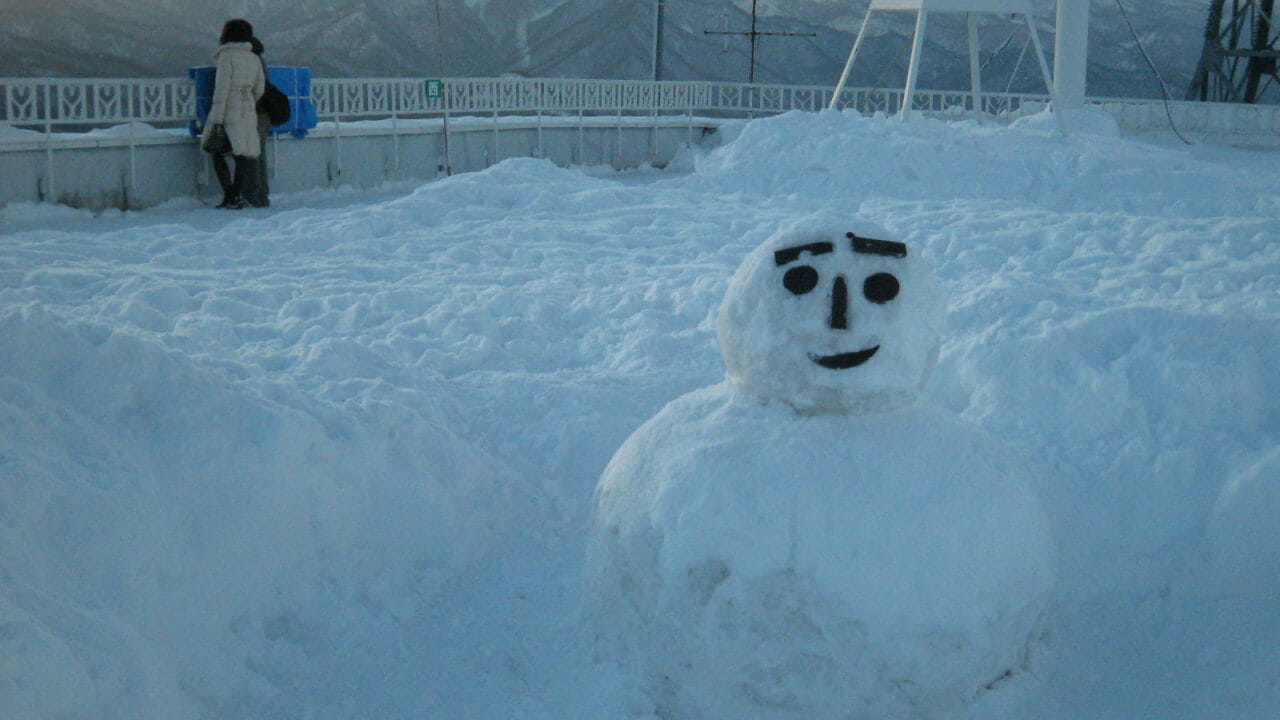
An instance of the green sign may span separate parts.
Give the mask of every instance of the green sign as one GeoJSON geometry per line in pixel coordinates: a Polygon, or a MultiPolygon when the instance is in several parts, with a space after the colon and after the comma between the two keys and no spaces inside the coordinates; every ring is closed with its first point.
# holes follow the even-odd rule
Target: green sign
{"type": "Polygon", "coordinates": [[[427,79],[425,82],[426,96],[429,98],[438,98],[442,96],[442,80],[438,79],[427,79]]]}

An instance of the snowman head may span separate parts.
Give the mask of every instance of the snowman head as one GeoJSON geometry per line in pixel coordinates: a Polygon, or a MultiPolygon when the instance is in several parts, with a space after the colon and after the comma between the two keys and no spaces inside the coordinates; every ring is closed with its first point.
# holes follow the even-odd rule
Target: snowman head
{"type": "Polygon", "coordinates": [[[914,403],[933,366],[944,321],[944,303],[940,289],[928,265],[884,229],[868,223],[810,218],[778,232],[748,256],[730,283],[719,317],[719,339],[731,383],[767,401],[782,401],[806,413],[836,412],[853,414],[897,409],[914,403]]]}

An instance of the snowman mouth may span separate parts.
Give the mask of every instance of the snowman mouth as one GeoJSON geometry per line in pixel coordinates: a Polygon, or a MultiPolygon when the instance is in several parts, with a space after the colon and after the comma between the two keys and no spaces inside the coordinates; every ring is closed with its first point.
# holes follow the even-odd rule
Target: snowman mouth
{"type": "Polygon", "coordinates": [[[832,355],[820,356],[810,353],[809,357],[815,363],[825,368],[836,370],[847,369],[859,366],[871,358],[878,350],[880,346],[879,345],[859,351],[832,355]]]}

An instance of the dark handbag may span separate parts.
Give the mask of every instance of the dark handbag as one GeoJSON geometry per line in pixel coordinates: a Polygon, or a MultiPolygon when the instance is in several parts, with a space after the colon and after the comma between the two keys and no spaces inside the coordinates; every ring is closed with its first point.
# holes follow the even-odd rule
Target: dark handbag
{"type": "Polygon", "coordinates": [[[274,127],[287,123],[291,116],[291,111],[289,99],[284,93],[271,83],[267,81],[263,94],[257,102],[257,110],[266,114],[274,127]]]}
{"type": "Polygon", "coordinates": [[[227,154],[232,151],[232,147],[224,126],[221,124],[215,124],[211,128],[201,147],[203,151],[214,155],[227,154]]]}
{"type": "Polygon", "coordinates": [[[270,82],[268,69],[260,54],[259,57],[260,63],[263,71],[264,83],[264,91],[261,97],[256,101],[256,109],[259,113],[266,114],[272,126],[279,126],[288,122],[291,116],[291,108],[288,96],[270,82]]]}

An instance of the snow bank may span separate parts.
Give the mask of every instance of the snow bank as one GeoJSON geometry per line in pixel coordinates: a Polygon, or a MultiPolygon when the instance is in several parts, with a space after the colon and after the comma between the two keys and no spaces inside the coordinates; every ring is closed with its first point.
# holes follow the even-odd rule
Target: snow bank
{"type": "Polygon", "coordinates": [[[1084,107],[1076,109],[1061,111],[1047,110],[1015,119],[1010,125],[1013,129],[1046,132],[1060,132],[1065,124],[1067,134],[1091,135],[1110,138],[1120,138],[1120,131],[1115,118],[1103,109],[1094,107],[1084,107]]]}
{"type": "Polygon", "coordinates": [[[717,310],[740,259],[777,231],[816,211],[860,215],[921,251],[951,298],[946,335],[926,397],[1024,455],[1054,531],[1064,542],[1050,636],[1020,679],[983,695],[968,718],[1269,717],[1280,711],[1280,618],[1274,604],[1215,582],[1212,568],[1265,586],[1267,532],[1265,467],[1280,438],[1280,186],[1275,153],[1159,145],[1097,135],[926,121],[908,123],[825,112],[747,122],[717,150],[689,154],[690,173],[588,174],[525,159],[415,188],[275,197],[271,210],[224,214],[183,205],[98,216],[33,206],[0,208],[0,715],[6,718],[121,717],[498,718],[653,717],[656,702],[572,644],[592,489],[622,441],[672,399],[725,376],[715,341],[717,310]],[[1237,539],[1223,530],[1237,524],[1259,531],[1237,539]]]}
{"type": "Polygon", "coordinates": [[[1208,538],[1211,555],[1211,583],[1222,592],[1237,594],[1262,602],[1280,597],[1280,447],[1277,447],[1240,473],[1230,478],[1223,488],[1214,507],[1210,521],[1208,538]]]}
{"type": "Polygon", "coordinates": [[[766,405],[726,384],[682,396],[644,425],[620,449],[602,476],[590,564],[592,618],[603,656],[635,666],[661,717],[926,717],[951,715],[1004,679],[1021,672],[1046,623],[1055,557],[1046,522],[1025,470],[1001,445],[950,414],[927,407],[850,415],[801,416],[785,404],[766,405]]]}
{"type": "Polygon", "coordinates": [[[44,137],[44,133],[34,130],[14,127],[11,125],[0,123],[0,142],[9,141],[27,141],[40,139],[44,137]]]}
{"type": "MultiPolygon", "coordinates": [[[[8,717],[128,717],[197,714],[212,706],[229,715],[255,714],[280,702],[281,687],[269,681],[327,642],[347,643],[345,626],[410,619],[424,611],[446,581],[486,550],[490,523],[502,518],[502,469],[454,434],[444,408],[428,394],[381,393],[378,381],[342,380],[360,386],[345,402],[322,401],[277,380],[251,377],[166,347],[155,335],[172,329],[166,314],[194,301],[179,287],[149,288],[119,307],[121,327],[62,315],[31,302],[0,313],[0,352],[7,358],[0,404],[0,455],[6,458],[0,517],[5,537],[5,617],[10,636],[1,677],[8,717]],[[484,498],[491,517],[478,521],[470,512],[484,498]]],[[[364,360],[358,346],[320,342],[313,373],[329,367],[346,376],[364,360]]],[[[211,299],[202,306],[213,318],[254,314],[248,303],[211,299]]],[[[77,284],[88,277],[68,275],[62,281],[77,284]]]]}
{"type": "Polygon", "coordinates": [[[1062,137],[1036,125],[1019,129],[926,119],[903,123],[896,119],[866,118],[851,111],[824,111],[817,113],[793,113],[745,124],[734,140],[701,158],[689,183],[695,187],[728,186],[739,192],[806,205],[836,203],[853,210],[871,200],[968,200],[1000,203],[987,211],[990,217],[1001,217],[1013,204],[1053,212],[1101,212],[1156,217],[1203,217],[1254,213],[1259,199],[1280,190],[1280,179],[1268,172],[1254,177],[1233,165],[1200,161],[1188,151],[1159,149],[1133,140],[1082,133],[1062,137]]]}

